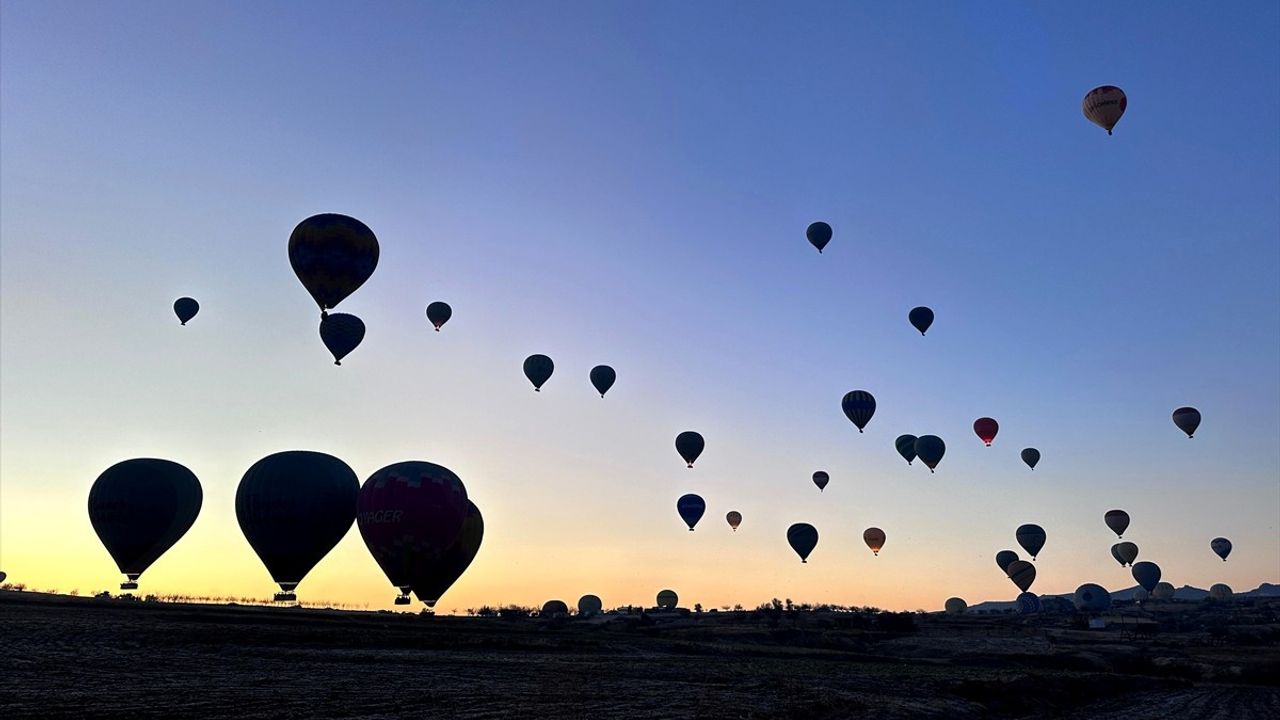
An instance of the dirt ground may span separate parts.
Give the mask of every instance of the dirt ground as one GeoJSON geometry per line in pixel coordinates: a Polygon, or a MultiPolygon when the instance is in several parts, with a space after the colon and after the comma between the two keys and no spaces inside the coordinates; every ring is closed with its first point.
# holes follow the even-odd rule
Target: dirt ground
{"type": "Polygon", "coordinates": [[[9,718],[679,718],[838,718],[1123,717],[1127,720],[1184,715],[1205,719],[1280,718],[1280,650],[1272,643],[1240,650],[1204,645],[1195,632],[1138,641],[1114,634],[1028,627],[1021,619],[925,618],[913,632],[883,632],[819,618],[768,624],[743,613],[645,622],[633,617],[602,622],[481,619],[317,610],[127,602],[0,591],[0,717],[9,718]]]}

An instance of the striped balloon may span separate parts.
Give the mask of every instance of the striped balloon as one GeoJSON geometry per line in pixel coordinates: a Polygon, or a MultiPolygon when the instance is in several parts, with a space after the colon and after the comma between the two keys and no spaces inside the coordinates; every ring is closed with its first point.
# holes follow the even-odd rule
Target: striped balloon
{"type": "Polygon", "coordinates": [[[855,390],[847,393],[843,398],[841,404],[843,412],[852,423],[862,432],[873,416],[876,409],[876,400],[869,392],[862,390],[855,390]]]}
{"type": "Polygon", "coordinates": [[[1018,560],[1011,563],[1008,568],[1008,575],[1010,580],[1023,592],[1027,592],[1033,583],[1036,577],[1036,568],[1032,563],[1022,560],[1018,560]]]}

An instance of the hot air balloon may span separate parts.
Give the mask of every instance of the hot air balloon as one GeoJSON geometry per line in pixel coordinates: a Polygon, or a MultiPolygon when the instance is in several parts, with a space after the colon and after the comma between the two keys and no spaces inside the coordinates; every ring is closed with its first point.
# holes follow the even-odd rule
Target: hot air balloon
{"type": "Polygon", "coordinates": [[[361,222],[348,216],[336,214],[321,214],[305,219],[293,231],[288,242],[288,255],[294,272],[323,312],[334,307],[362,285],[373,273],[377,265],[379,254],[379,245],[373,232],[361,222]]]}
{"type": "Polygon", "coordinates": [[[1160,580],[1161,572],[1159,566],[1154,563],[1147,561],[1142,561],[1134,564],[1131,571],[1134,579],[1138,584],[1149,592],[1153,591],[1160,580]]]}
{"type": "Polygon", "coordinates": [[[865,530],[863,534],[864,541],[872,551],[874,555],[878,556],[878,553],[882,548],[886,540],[885,532],[878,528],[872,527],[865,530]]]}
{"type": "Polygon", "coordinates": [[[448,303],[437,301],[429,304],[426,309],[426,317],[433,325],[437,333],[441,328],[452,316],[452,308],[448,303]]]}
{"type": "Polygon", "coordinates": [[[895,447],[898,453],[911,465],[912,461],[916,458],[915,445],[917,438],[913,435],[906,434],[898,436],[895,441],[895,447]]]}
{"type": "Polygon", "coordinates": [[[821,253],[833,236],[833,231],[830,225],[824,222],[819,221],[810,224],[806,230],[806,236],[809,242],[821,253]]]}
{"type": "Polygon", "coordinates": [[[946,600],[944,605],[945,611],[948,615],[963,615],[967,610],[967,603],[962,599],[958,597],[951,597],[946,600]]]}
{"type": "Polygon", "coordinates": [[[7,574],[5,572],[1,571],[0,572],[0,584],[3,584],[7,578],[7,574]]]}
{"type": "Polygon", "coordinates": [[[1139,552],[1138,546],[1131,542],[1126,541],[1112,545],[1111,552],[1113,556],[1122,566],[1127,565],[1131,565],[1137,557],[1139,552]]]}
{"type": "Polygon", "coordinates": [[[678,513],[688,526],[689,531],[693,531],[695,526],[698,522],[705,512],[706,507],[705,502],[701,497],[695,494],[686,494],[679,498],[676,505],[678,513]]]}
{"type": "Polygon", "coordinates": [[[984,442],[987,447],[991,445],[998,432],[999,427],[997,421],[988,417],[984,417],[974,421],[973,428],[978,437],[984,442]]]}
{"type": "Polygon", "coordinates": [[[413,593],[430,608],[434,608],[441,597],[462,575],[472,562],[477,554],[483,539],[484,529],[483,518],[478,508],[468,498],[467,505],[467,513],[458,536],[440,558],[434,562],[424,562],[421,575],[411,586],[413,593]]]}
{"type": "Polygon", "coordinates": [[[1192,438],[1193,434],[1201,423],[1201,415],[1199,411],[1192,407],[1180,407],[1173,412],[1172,418],[1176,426],[1187,434],[1188,438],[1192,438]]]}
{"type": "Polygon", "coordinates": [[[266,456],[255,463],[244,474],[237,489],[235,505],[238,522],[247,540],[281,590],[276,599],[282,601],[296,601],[294,590],[312,568],[346,535],[355,519],[359,482],[353,470],[340,459],[323,453],[308,451],[285,451],[266,456]]]}
{"type": "Polygon", "coordinates": [[[579,616],[590,617],[602,613],[602,602],[600,598],[593,594],[588,594],[583,596],[579,599],[577,607],[579,616]]]}
{"type": "Polygon", "coordinates": [[[854,425],[862,432],[873,416],[876,408],[876,402],[873,396],[868,392],[860,390],[855,390],[847,393],[843,398],[841,403],[843,412],[854,425]]]}
{"type": "Polygon", "coordinates": [[[673,591],[668,589],[664,589],[657,594],[656,599],[657,607],[665,609],[676,609],[678,602],[678,595],[673,591]]]}
{"type": "Polygon", "coordinates": [[[88,512],[93,529],[128,581],[121,585],[122,590],[137,590],[137,580],[143,572],[184,535],[194,522],[202,505],[202,489],[196,476],[187,468],[175,462],[161,459],[128,459],[112,465],[95,480],[89,493],[88,512]]]}
{"type": "Polygon", "coordinates": [[[335,365],[341,365],[340,361],[361,343],[365,334],[365,325],[359,318],[353,315],[342,313],[335,313],[322,316],[319,330],[321,339],[334,357],[335,365]]]}
{"type": "Polygon", "coordinates": [[[828,483],[829,483],[830,477],[828,473],[824,471],[818,471],[813,474],[812,479],[813,483],[817,486],[820,491],[824,490],[828,483]]]}
{"type": "Polygon", "coordinates": [[[1223,537],[1218,537],[1211,540],[1210,545],[1213,552],[1217,555],[1225,562],[1233,547],[1231,541],[1223,537]]]}
{"type": "Polygon", "coordinates": [[[1173,600],[1176,592],[1174,586],[1170,583],[1161,581],[1157,584],[1155,589],[1151,593],[1153,599],[1161,602],[1173,600]]]}
{"type": "Polygon", "coordinates": [[[1025,592],[1029,591],[1030,587],[1033,583],[1036,577],[1036,571],[1035,567],[1032,563],[1021,560],[1015,560],[1008,566],[1007,571],[1009,578],[1021,591],[1025,592]]]}
{"type": "Polygon", "coordinates": [[[590,382],[600,394],[602,399],[607,392],[614,384],[616,380],[616,372],[612,367],[605,365],[597,365],[589,373],[590,382]]]}
{"type": "Polygon", "coordinates": [[[807,558],[816,546],[818,539],[818,532],[812,525],[805,523],[796,523],[789,527],[786,534],[787,540],[791,547],[800,557],[803,563],[807,563],[807,558]]]}
{"type": "Polygon", "coordinates": [[[357,524],[365,544],[393,586],[399,589],[403,598],[416,586],[426,587],[434,581],[438,582],[439,560],[459,537],[465,523],[469,505],[465,486],[458,476],[446,467],[423,461],[404,461],[381,468],[368,478],[360,488],[357,503],[357,524]]]}
{"type": "Polygon", "coordinates": [[[910,312],[908,317],[910,324],[924,336],[934,320],[934,313],[930,308],[923,306],[913,308],[910,312]]]}
{"type": "Polygon", "coordinates": [[[1130,516],[1124,510],[1114,509],[1106,512],[1104,516],[1104,521],[1107,526],[1121,538],[1130,523],[1130,516]]]}
{"type": "Polygon", "coordinates": [[[1020,614],[1033,614],[1041,612],[1042,608],[1042,604],[1039,597],[1033,593],[1029,592],[1023,592],[1017,596],[1016,601],[1020,614]]]}
{"type": "Polygon", "coordinates": [[[1150,599],[1151,595],[1148,591],[1140,587],[1133,591],[1133,600],[1140,605],[1146,602],[1150,599]]]}
{"type": "Polygon", "coordinates": [[[1028,467],[1033,470],[1040,460],[1041,456],[1040,452],[1034,448],[1026,448],[1021,451],[1021,458],[1028,467]]]}
{"type": "Polygon", "coordinates": [[[675,442],[675,446],[679,454],[686,462],[688,468],[692,468],[694,463],[703,451],[705,446],[704,438],[698,432],[692,431],[685,431],[676,436],[675,442]]]}
{"type": "Polygon", "coordinates": [[[995,557],[996,563],[1000,569],[1008,575],[1008,567],[1013,562],[1020,559],[1016,552],[1009,550],[1002,550],[997,553],[995,557]]]}
{"type": "Polygon", "coordinates": [[[554,369],[554,363],[547,355],[535,354],[526,358],[523,364],[523,371],[527,378],[533,385],[536,391],[540,391],[540,389],[551,376],[554,369]]]}
{"type": "Polygon", "coordinates": [[[199,304],[195,299],[188,297],[181,297],[174,302],[173,310],[183,326],[199,312],[199,304]]]}
{"type": "Polygon", "coordinates": [[[1089,121],[1103,128],[1110,136],[1114,127],[1120,120],[1127,107],[1127,98],[1120,88],[1109,85],[1103,85],[1095,88],[1087,93],[1082,102],[1082,109],[1085,116],[1089,121]]]}
{"type": "Polygon", "coordinates": [[[1109,608],[1111,604],[1111,598],[1109,592],[1097,584],[1087,583],[1078,587],[1073,595],[1072,602],[1078,610],[1086,612],[1101,612],[1109,608]]]}
{"type": "Polygon", "coordinates": [[[731,511],[726,514],[726,520],[732,530],[736,531],[742,521],[742,516],[740,512],[736,511],[731,511]]]}
{"type": "Polygon", "coordinates": [[[916,455],[922,460],[932,473],[939,463],[945,453],[946,446],[942,439],[932,434],[918,437],[914,445],[916,455]]]}
{"type": "Polygon", "coordinates": [[[1024,524],[1017,528],[1016,533],[1016,538],[1021,547],[1032,556],[1033,560],[1037,557],[1038,553],[1043,547],[1047,538],[1045,531],[1040,526],[1033,524],[1024,524]]]}
{"type": "Polygon", "coordinates": [[[1226,603],[1234,599],[1234,594],[1232,590],[1228,585],[1221,583],[1216,583],[1211,586],[1209,590],[1209,596],[1212,601],[1226,603]]]}
{"type": "Polygon", "coordinates": [[[543,606],[539,615],[542,618],[554,618],[567,616],[569,611],[567,604],[560,600],[549,600],[543,606]]]}

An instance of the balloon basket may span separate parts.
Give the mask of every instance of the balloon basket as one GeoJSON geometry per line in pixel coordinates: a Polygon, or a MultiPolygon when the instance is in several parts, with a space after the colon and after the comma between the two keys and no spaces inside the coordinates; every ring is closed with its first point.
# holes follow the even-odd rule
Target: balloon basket
{"type": "Polygon", "coordinates": [[[412,600],[407,596],[399,596],[395,598],[394,603],[396,605],[410,605],[412,600]]]}
{"type": "Polygon", "coordinates": [[[138,583],[133,581],[129,581],[120,584],[120,590],[138,590],[138,583]]]}
{"type": "Polygon", "coordinates": [[[274,602],[296,602],[297,598],[296,594],[292,592],[281,592],[276,594],[272,597],[274,602]]]}

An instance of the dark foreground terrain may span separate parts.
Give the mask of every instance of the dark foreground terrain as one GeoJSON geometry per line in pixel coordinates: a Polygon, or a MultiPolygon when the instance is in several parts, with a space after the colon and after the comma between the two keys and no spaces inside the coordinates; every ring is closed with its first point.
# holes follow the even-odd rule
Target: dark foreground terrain
{"type": "Polygon", "coordinates": [[[298,609],[127,602],[0,591],[0,717],[175,718],[425,718],[966,718],[989,717],[1143,718],[1194,717],[1200,720],[1280,717],[1280,652],[1274,605],[1218,611],[1204,619],[1200,610],[1184,608],[1162,618],[1159,632],[1137,638],[1118,628],[1089,631],[1074,629],[1070,617],[1035,625],[1015,616],[917,618],[915,627],[882,628],[862,617],[812,614],[773,616],[733,613],[668,618],[628,616],[591,620],[483,619],[298,609]]]}

